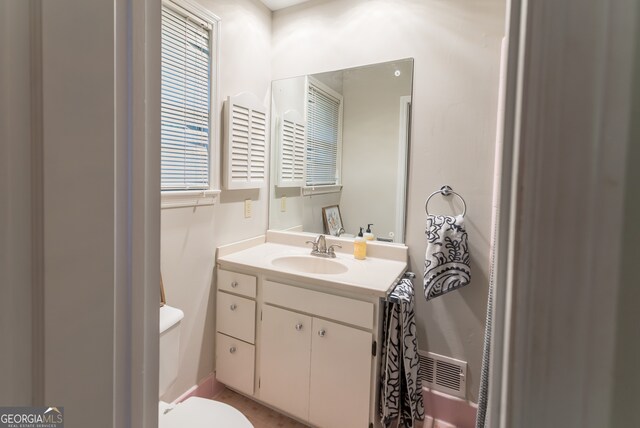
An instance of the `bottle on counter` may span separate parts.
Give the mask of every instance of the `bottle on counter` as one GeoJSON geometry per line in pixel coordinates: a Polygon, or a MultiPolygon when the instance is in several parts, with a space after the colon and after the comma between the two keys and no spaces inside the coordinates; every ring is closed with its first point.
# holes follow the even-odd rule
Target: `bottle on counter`
{"type": "Polygon", "coordinates": [[[364,260],[366,257],[366,241],[363,235],[363,227],[360,227],[360,231],[354,241],[354,258],[358,260],[364,260]]]}
{"type": "Polygon", "coordinates": [[[374,224],[368,224],[367,229],[363,236],[365,240],[370,241],[376,240],[375,239],[375,237],[371,230],[371,226],[374,224]]]}

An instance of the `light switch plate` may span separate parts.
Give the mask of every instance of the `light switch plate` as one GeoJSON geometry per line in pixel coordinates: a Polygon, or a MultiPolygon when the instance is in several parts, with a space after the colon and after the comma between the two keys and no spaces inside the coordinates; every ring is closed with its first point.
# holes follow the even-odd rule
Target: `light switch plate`
{"type": "Polygon", "coordinates": [[[251,199],[246,199],[244,205],[244,217],[247,218],[251,218],[252,214],[252,203],[251,199]]]}
{"type": "Polygon", "coordinates": [[[286,212],[286,196],[281,197],[280,210],[282,212],[286,212]]]}

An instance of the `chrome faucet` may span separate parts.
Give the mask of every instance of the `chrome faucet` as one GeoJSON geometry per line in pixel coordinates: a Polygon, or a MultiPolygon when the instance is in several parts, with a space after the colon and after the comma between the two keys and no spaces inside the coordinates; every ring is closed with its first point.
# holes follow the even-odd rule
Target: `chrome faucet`
{"type": "Polygon", "coordinates": [[[312,248],[311,255],[320,257],[335,258],[336,256],[334,249],[335,247],[342,248],[340,245],[336,244],[330,245],[328,248],[326,244],[326,239],[324,235],[320,234],[315,240],[311,241],[306,241],[307,244],[312,244],[312,248]]]}

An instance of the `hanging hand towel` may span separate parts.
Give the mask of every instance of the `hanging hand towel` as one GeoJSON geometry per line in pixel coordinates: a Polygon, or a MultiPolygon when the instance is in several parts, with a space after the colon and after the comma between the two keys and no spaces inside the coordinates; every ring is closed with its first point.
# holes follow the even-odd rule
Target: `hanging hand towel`
{"type": "Polygon", "coordinates": [[[424,286],[425,298],[429,300],[466,285],[470,283],[470,261],[467,237],[462,216],[452,216],[428,215],[426,231],[427,239],[424,273],[424,286]]]}
{"type": "Polygon", "coordinates": [[[413,428],[414,422],[424,420],[424,410],[421,385],[418,378],[419,359],[416,332],[414,309],[414,291],[411,279],[405,278],[398,284],[390,297],[392,301],[386,303],[383,325],[384,338],[381,352],[380,409],[381,421],[384,427],[389,427],[395,419],[400,419],[401,426],[413,428]]]}

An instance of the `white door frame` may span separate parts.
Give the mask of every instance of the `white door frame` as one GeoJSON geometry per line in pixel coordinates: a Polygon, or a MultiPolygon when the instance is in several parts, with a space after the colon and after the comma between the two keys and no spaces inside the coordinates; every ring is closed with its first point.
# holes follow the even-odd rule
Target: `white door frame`
{"type": "Polygon", "coordinates": [[[409,162],[408,155],[410,147],[411,125],[410,121],[412,96],[400,96],[399,132],[398,147],[397,181],[396,198],[395,231],[394,242],[405,242],[405,236],[406,210],[405,208],[407,193],[407,180],[404,178],[408,176],[408,166],[409,162]]]}
{"type": "MultiPolygon", "coordinates": [[[[640,100],[631,90],[634,80],[634,61],[639,61],[636,44],[639,27],[637,2],[608,0],[598,1],[510,0],[508,14],[509,54],[505,102],[504,155],[500,166],[503,174],[497,279],[490,410],[492,426],[525,428],[542,426],[611,427],[616,365],[616,343],[630,342],[618,322],[618,292],[628,284],[621,280],[621,249],[627,236],[621,232],[625,213],[640,197],[626,174],[625,161],[631,145],[632,109],[640,100]]],[[[633,316],[638,323],[638,310],[633,316]]]]}
{"type": "MultiPolygon", "coordinates": [[[[31,341],[30,350],[19,355],[30,368],[32,385],[21,385],[12,405],[66,405],[65,421],[85,426],[95,423],[98,409],[104,426],[157,428],[160,255],[160,111],[160,1],[100,0],[62,0],[51,3],[32,0],[7,5],[8,17],[29,30],[28,51],[30,60],[12,67],[7,79],[1,78],[0,86],[22,84],[25,74],[30,80],[30,109],[14,108],[17,125],[8,127],[13,136],[29,126],[24,142],[15,138],[13,144],[22,147],[20,152],[14,151],[2,161],[31,173],[31,182],[8,190],[9,197],[19,191],[24,195],[12,212],[31,206],[30,251],[16,251],[16,267],[29,266],[32,274],[10,285],[21,293],[16,299],[10,292],[6,303],[31,316],[31,323],[7,328],[12,340],[31,341]],[[100,44],[92,53],[77,49],[78,29],[66,22],[83,22],[82,29],[92,25],[93,18],[103,19],[100,29],[100,44]],[[95,354],[99,362],[78,351],[97,341],[111,352],[95,354]],[[84,110],[94,112],[88,120],[101,125],[99,130],[76,124],[84,101],[84,110]],[[64,259],[81,252],[83,261],[65,265],[46,261],[64,259]],[[108,65],[65,72],[78,60],[85,68],[88,61],[108,65]],[[94,173],[84,174],[77,164],[94,164],[94,173]],[[77,219],[82,225],[82,234],[68,225],[77,219]],[[57,97],[62,88],[74,88],[67,97],[57,97]],[[97,206],[102,207],[95,222],[89,212],[97,206]],[[86,251],[87,243],[98,236],[93,251],[86,251]],[[55,156],[59,149],[69,159],[63,163],[55,156]],[[96,161],[95,148],[107,155],[96,161]],[[98,18],[93,7],[108,12],[98,18]],[[59,183],[71,183],[75,192],[59,183]],[[101,402],[86,403],[98,395],[101,402]],[[31,151],[31,158],[23,156],[23,150],[31,151]],[[54,183],[44,179],[54,174],[54,183]],[[13,71],[24,65],[20,75],[13,71]],[[96,111],[109,111],[103,117],[96,111]]],[[[3,231],[15,224],[3,217],[0,221],[3,231]]],[[[12,59],[0,48],[0,60],[12,59]]]]}

